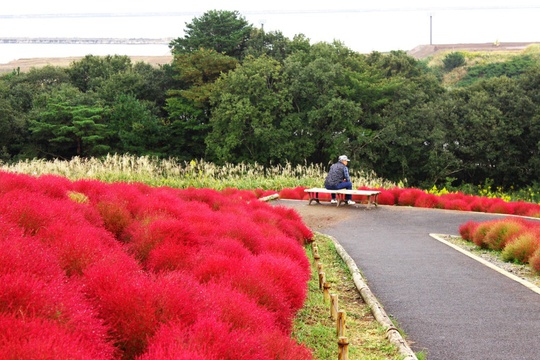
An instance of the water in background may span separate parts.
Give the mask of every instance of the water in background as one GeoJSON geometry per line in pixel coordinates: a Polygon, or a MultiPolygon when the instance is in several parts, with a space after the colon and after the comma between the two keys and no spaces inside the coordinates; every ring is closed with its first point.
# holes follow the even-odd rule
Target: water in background
{"type": "MultiPolygon", "coordinates": [[[[365,53],[373,51],[410,50],[419,45],[436,44],[514,42],[539,41],[540,25],[538,18],[540,8],[522,10],[440,11],[428,12],[423,10],[413,11],[366,12],[345,11],[331,12],[256,12],[244,14],[247,21],[256,27],[263,26],[266,31],[280,31],[291,40],[297,34],[304,34],[313,43],[321,41],[330,42],[337,40],[353,50],[365,53]]],[[[185,25],[203,14],[185,13],[171,15],[140,14],[136,16],[97,16],[34,18],[17,17],[13,18],[0,16],[0,37],[119,38],[175,39],[184,36],[185,25]]],[[[83,56],[90,54],[97,55],[127,55],[156,56],[171,55],[167,45],[114,45],[106,44],[92,45],[70,44],[65,45],[19,44],[0,44],[0,64],[22,58],[83,56]]]]}
{"type": "MultiPolygon", "coordinates": [[[[35,38],[128,38],[159,39],[184,37],[184,24],[192,20],[192,16],[148,16],[126,17],[90,17],[68,18],[0,18],[0,37],[35,38]]],[[[93,55],[163,56],[171,54],[167,44],[30,44],[26,43],[10,44],[0,43],[0,63],[4,64],[14,60],[20,59],[50,57],[67,57],[93,55]]]]}
{"type": "Polygon", "coordinates": [[[160,44],[128,45],[122,45],[100,44],[96,45],[90,44],[0,44],[0,64],[5,64],[17,59],[41,58],[70,57],[85,56],[90,54],[98,56],[113,55],[144,56],[163,56],[170,55],[170,50],[167,45],[160,44]]]}

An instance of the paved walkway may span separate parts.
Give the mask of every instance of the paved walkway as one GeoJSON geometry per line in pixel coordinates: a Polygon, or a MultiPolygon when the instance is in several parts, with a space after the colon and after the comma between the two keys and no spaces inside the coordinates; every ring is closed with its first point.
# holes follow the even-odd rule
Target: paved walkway
{"type": "MultiPolygon", "coordinates": [[[[540,295],[520,284],[431,237],[430,233],[459,235],[458,226],[469,220],[482,221],[502,217],[498,215],[402,207],[380,206],[370,210],[360,207],[340,209],[347,215],[344,220],[315,230],[335,237],[354,260],[366,279],[371,290],[389,314],[406,334],[409,343],[415,352],[424,351],[429,360],[468,360],[489,359],[514,360],[540,359],[540,295]]],[[[319,207],[323,217],[328,205],[310,205],[319,207]]]]}

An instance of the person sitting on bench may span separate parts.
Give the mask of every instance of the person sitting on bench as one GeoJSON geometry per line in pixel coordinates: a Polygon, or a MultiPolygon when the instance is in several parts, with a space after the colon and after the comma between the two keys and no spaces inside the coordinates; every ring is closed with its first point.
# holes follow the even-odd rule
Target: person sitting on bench
{"type": "MultiPolygon", "coordinates": [[[[338,162],[333,164],[330,168],[324,184],[325,188],[329,190],[336,190],[345,189],[352,190],[352,183],[350,178],[348,169],[347,165],[349,161],[350,161],[346,155],[342,155],[338,157],[338,162]]],[[[347,194],[345,198],[348,205],[352,205],[356,203],[352,199],[352,195],[347,194]]],[[[332,198],[331,203],[337,203],[336,196],[335,194],[331,194],[332,198]]]]}

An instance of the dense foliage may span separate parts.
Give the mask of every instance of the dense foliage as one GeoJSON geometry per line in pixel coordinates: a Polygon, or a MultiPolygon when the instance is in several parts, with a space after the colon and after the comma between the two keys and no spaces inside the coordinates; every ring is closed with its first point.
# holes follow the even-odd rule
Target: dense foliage
{"type": "Polygon", "coordinates": [[[292,320],[305,301],[311,265],[302,246],[314,236],[294,210],[258,201],[255,192],[244,190],[177,189],[119,182],[110,184],[94,180],[71,181],[63,177],[48,175],[37,177],[0,171],[0,359],[177,359],[311,359],[311,351],[291,339],[292,320]]]}
{"type": "Polygon", "coordinates": [[[339,42],[313,44],[301,34],[289,39],[279,32],[266,32],[247,23],[238,12],[211,11],[187,25],[186,35],[171,42],[173,62],[156,69],[145,63],[132,64],[128,57],[119,55],[103,57],[89,55],[66,68],[46,67],[21,73],[15,71],[0,78],[0,159],[8,162],[31,158],[68,159],[75,157],[98,157],[108,154],[148,155],[185,161],[202,158],[216,163],[255,162],[266,166],[288,162],[294,164],[328,164],[345,152],[352,158],[351,167],[371,171],[392,181],[406,181],[410,186],[426,187],[449,182],[479,184],[488,179],[496,186],[521,187],[533,184],[540,176],[539,152],[540,126],[540,62],[537,55],[528,53],[498,64],[475,64],[461,86],[446,87],[442,76],[449,71],[464,71],[463,55],[453,53],[439,69],[409,56],[404,52],[358,54],[339,42]]]}

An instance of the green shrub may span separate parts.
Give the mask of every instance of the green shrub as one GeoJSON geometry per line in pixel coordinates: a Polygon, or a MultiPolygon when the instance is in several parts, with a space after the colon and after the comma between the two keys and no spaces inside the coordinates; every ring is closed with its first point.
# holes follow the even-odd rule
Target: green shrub
{"type": "Polygon", "coordinates": [[[448,54],[447,54],[443,60],[444,68],[446,71],[450,71],[458,67],[464,66],[466,62],[465,57],[462,52],[453,52],[448,54]]]}
{"type": "Polygon", "coordinates": [[[538,232],[533,230],[526,230],[520,234],[515,237],[512,241],[507,244],[503,250],[501,255],[504,261],[517,263],[524,264],[528,263],[529,259],[538,248],[539,243],[538,236],[538,232]]]}

